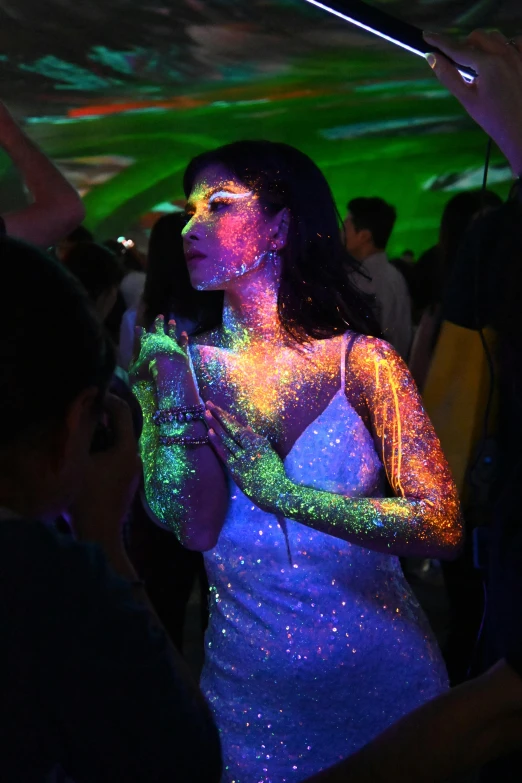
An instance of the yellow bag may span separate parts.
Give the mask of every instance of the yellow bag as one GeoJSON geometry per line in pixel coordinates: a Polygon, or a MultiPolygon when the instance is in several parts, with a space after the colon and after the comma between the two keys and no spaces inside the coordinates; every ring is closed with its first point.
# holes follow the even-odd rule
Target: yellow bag
{"type": "MultiPolygon", "coordinates": [[[[484,433],[484,421],[491,380],[486,355],[479,332],[461,327],[444,321],[434,353],[423,394],[424,404],[434,426],[462,498],[464,493],[467,471],[477,446],[484,433]]],[[[495,354],[496,333],[492,330],[485,329],[484,336],[493,358],[495,354]]],[[[488,428],[488,434],[495,428],[496,411],[493,405],[488,428]]]]}

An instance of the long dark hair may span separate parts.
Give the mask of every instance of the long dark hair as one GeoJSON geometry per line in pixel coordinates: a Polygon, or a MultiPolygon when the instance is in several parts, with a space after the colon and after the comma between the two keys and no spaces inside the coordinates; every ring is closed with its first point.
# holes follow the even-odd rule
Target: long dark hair
{"type": "Polygon", "coordinates": [[[441,252],[442,272],[445,278],[451,273],[466,232],[476,218],[483,212],[501,207],[503,201],[494,191],[473,190],[460,193],[449,200],[445,207],[441,221],[439,243],[441,252]]]}
{"type": "Polygon", "coordinates": [[[143,295],[144,311],[143,326],[149,329],[159,313],[166,317],[173,315],[194,322],[193,334],[211,329],[220,321],[224,296],[223,292],[199,292],[191,286],[189,275],[184,256],[181,232],[185,225],[187,219],[184,213],[172,213],[160,217],[153,226],[149,242],[146,282],[143,295]]]}
{"type": "MultiPolygon", "coordinates": [[[[278,299],[279,316],[284,329],[294,340],[303,343],[310,339],[326,339],[351,329],[362,334],[382,336],[372,305],[372,300],[357,288],[356,279],[360,266],[346,251],[342,241],[341,222],[329,185],[321,171],[309,157],[289,145],[265,141],[239,141],[199,155],[190,162],[184,177],[184,190],[187,198],[202,171],[212,165],[220,164],[233,176],[257,193],[263,208],[274,214],[286,207],[290,212],[290,221],[287,244],[282,253],[282,271],[278,299]]],[[[220,319],[212,325],[218,327],[220,319]]]]}

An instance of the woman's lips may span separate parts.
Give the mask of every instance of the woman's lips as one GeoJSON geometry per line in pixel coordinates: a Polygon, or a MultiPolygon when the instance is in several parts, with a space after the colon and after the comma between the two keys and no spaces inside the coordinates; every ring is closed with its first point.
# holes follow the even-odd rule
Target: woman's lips
{"type": "Polygon", "coordinates": [[[186,259],[187,263],[190,263],[199,260],[205,259],[206,255],[200,252],[196,251],[189,251],[186,255],[186,259]]]}

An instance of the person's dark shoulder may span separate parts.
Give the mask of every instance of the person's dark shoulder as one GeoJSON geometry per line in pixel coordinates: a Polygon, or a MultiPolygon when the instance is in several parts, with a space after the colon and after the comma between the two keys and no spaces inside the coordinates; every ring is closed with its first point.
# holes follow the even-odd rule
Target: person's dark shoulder
{"type": "Polygon", "coordinates": [[[494,508],[493,522],[489,529],[488,550],[488,572],[487,576],[488,596],[488,625],[491,637],[495,661],[504,657],[522,678],[522,525],[519,520],[518,505],[522,460],[518,465],[514,465],[510,475],[506,480],[494,508]]]}
{"type": "Polygon", "coordinates": [[[85,597],[99,592],[111,579],[101,550],[93,545],[77,543],[71,536],[58,533],[53,527],[37,520],[13,519],[0,521],[0,577],[8,589],[4,594],[8,602],[19,609],[18,617],[28,612],[34,614],[45,611],[46,606],[52,607],[52,616],[70,612],[74,616],[79,604],[85,604],[85,597]]]}
{"type": "Polygon", "coordinates": [[[29,585],[46,575],[43,587],[48,586],[55,578],[59,578],[59,571],[57,567],[62,559],[68,547],[67,538],[59,534],[52,528],[40,521],[27,519],[14,518],[0,520],[0,573],[4,581],[20,587],[29,585]]]}
{"type": "Polygon", "coordinates": [[[522,242],[520,238],[520,224],[522,217],[522,208],[518,201],[509,201],[500,207],[488,211],[473,222],[465,235],[455,263],[446,293],[443,313],[444,319],[464,328],[478,330],[490,325],[498,330],[512,287],[519,282],[514,273],[518,272],[522,242]]]}

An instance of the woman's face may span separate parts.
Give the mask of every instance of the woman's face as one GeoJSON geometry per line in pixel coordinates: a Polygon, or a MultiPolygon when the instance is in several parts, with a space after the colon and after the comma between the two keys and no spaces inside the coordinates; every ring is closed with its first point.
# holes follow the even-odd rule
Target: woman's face
{"type": "Polygon", "coordinates": [[[198,290],[225,290],[238,279],[258,269],[262,264],[278,231],[278,216],[270,217],[262,207],[257,196],[244,184],[232,177],[222,165],[216,165],[203,170],[190,194],[186,209],[189,220],[182,233],[186,260],[192,286],[198,290]]]}

